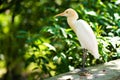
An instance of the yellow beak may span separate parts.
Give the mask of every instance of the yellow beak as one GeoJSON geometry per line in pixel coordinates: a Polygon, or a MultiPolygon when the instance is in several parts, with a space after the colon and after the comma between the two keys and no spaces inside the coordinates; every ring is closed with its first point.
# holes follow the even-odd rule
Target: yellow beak
{"type": "Polygon", "coordinates": [[[64,12],[56,15],[54,16],[56,17],[61,16],[65,16],[64,12]]]}

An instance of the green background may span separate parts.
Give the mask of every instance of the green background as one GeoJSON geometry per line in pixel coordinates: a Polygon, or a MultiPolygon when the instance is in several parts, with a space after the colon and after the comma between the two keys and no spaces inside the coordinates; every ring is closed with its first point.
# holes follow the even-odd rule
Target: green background
{"type": "Polygon", "coordinates": [[[92,28],[97,38],[99,50],[99,52],[101,56],[99,60],[94,59],[93,55],[88,54],[87,58],[86,67],[92,66],[103,63],[108,61],[113,60],[120,58],[120,4],[115,0],[0,0],[0,74],[1,80],[26,80],[24,79],[31,80],[38,80],[46,78],[57,75],[61,73],[63,73],[73,69],[81,67],[82,55],[81,47],[76,36],[73,31],[72,31],[68,25],[65,17],[61,17],[55,18],[54,16],[68,8],[72,8],[78,12],[79,18],[84,20],[88,22],[92,28]]]}

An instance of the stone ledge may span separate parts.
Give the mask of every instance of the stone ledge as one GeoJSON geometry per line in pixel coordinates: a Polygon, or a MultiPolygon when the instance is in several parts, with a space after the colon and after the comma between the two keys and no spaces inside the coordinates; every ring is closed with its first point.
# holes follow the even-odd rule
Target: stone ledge
{"type": "Polygon", "coordinates": [[[46,79],[44,80],[120,80],[120,59],[116,60],[114,60],[106,63],[104,64],[99,65],[91,67],[88,67],[87,70],[89,70],[90,74],[83,76],[80,75],[79,72],[81,70],[77,69],[76,69],[73,71],[58,75],[57,76],[46,79]]]}

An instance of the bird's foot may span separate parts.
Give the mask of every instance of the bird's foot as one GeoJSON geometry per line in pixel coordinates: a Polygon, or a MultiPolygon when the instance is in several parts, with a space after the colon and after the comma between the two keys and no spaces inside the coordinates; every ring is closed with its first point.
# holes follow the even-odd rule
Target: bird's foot
{"type": "Polygon", "coordinates": [[[80,71],[83,72],[87,72],[89,71],[84,68],[81,68],[80,71]]]}
{"type": "Polygon", "coordinates": [[[91,74],[88,70],[81,68],[83,69],[80,69],[79,75],[82,76],[87,76],[91,74]]]}

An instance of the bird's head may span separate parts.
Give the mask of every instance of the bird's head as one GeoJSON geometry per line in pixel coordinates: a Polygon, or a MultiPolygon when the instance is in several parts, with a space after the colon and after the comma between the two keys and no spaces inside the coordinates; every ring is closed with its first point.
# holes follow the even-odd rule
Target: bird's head
{"type": "Polygon", "coordinates": [[[78,15],[76,11],[70,8],[68,9],[67,9],[63,12],[59,14],[58,14],[54,17],[62,16],[66,16],[64,17],[71,18],[78,19],[78,15]]]}

